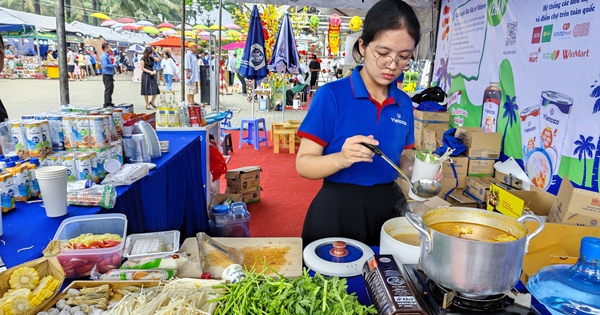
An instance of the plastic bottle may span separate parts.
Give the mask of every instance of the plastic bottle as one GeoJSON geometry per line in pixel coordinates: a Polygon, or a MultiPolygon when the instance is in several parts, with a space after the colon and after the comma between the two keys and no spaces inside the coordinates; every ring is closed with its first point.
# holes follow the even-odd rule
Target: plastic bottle
{"type": "Polygon", "coordinates": [[[210,217],[210,225],[211,235],[218,237],[250,237],[250,231],[249,225],[250,219],[250,215],[244,202],[235,202],[230,205],[220,204],[212,207],[210,217]]]}
{"type": "Polygon", "coordinates": [[[546,306],[552,314],[573,314],[575,315],[600,314],[600,238],[592,237],[585,237],[581,239],[580,257],[577,263],[573,265],[553,265],[545,267],[528,280],[527,284],[527,288],[536,299],[546,306]]]}
{"type": "Polygon", "coordinates": [[[485,132],[497,132],[497,123],[500,107],[502,92],[498,85],[499,83],[499,79],[495,79],[495,81],[490,82],[490,85],[486,89],[484,93],[482,108],[482,113],[481,126],[485,132]]]}
{"type": "Polygon", "coordinates": [[[212,207],[210,215],[210,224],[209,224],[212,237],[219,237],[224,236],[222,232],[223,227],[225,224],[227,216],[229,212],[229,207],[225,205],[220,204],[212,207]]]}

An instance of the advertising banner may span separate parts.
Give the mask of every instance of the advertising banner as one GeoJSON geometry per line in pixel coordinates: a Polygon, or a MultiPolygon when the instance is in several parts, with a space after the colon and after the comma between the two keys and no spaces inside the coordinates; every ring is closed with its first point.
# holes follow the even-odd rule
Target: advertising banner
{"type": "Polygon", "coordinates": [[[563,177],[567,176],[577,187],[599,192],[598,179],[600,154],[600,46],[594,40],[600,33],[600,19],[597,20],[596,4],[594,0],[528,1],[504,0],[444,0],[441,7],[434,74],[432,83],[443,88],[449,96],[450,126],[482,126],[486,132],[501,132],[504,154],[515,158],[522,164],[535,186],[556,194],[563,177]]]}

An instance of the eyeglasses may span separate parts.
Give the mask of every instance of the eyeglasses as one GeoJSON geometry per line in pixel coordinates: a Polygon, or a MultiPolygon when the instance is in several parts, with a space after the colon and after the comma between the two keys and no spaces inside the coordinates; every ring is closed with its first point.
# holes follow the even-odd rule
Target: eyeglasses
{"type": "Polygon", "coordinates": [[[395,59],[395,60],[390,56],[385,55],[381,55],[377,56],[372,48],[368,44],[369,50],[370,48],[375,59],[376,57],[376,65],[381,68],[384,69],[391,65],[393,61],[394,62],[399,66],[406,67],[412,60],[408,57],[400,57],[399,59],[395,59]]]}

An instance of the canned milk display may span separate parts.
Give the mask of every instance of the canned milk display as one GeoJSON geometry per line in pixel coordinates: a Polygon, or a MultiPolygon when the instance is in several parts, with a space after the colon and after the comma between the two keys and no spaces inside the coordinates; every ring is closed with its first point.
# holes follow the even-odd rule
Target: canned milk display
{"type": "Polygon", "coordinates": [[[112,114],[113,113],[105,113],[104,115],[106,120],[107,126],[109,130],[109,137],[107,137],[105,144],[109,145],[111,141],[115,141],[118,137],[115,124],[114,125],[114,120],[112,114]]]}
{"type": "Polygon", "coordinates": [[[64,153],[66,154],[60,156],[61,164],[63,166],[67,168],[67,181],[73,181],[77,180],[77,171],[75,162],[75,158],[73,153],[64,153]]]}
{"type": "Polygon", "coordinates": [[[526,165],[529,154],[538,148],[542,148],[541,140],[540,135],[540,110],[541,110],[539,105],[535,105],[525,109],[520,112],[520,124],[521,128],[522,150],[524,162],[526,165]]]}
{"type": "Polygon", "coordinates": [[[122,139],[115,141],[114,140],[111,144],[111,158],[118,160],[121,165],[125,164],[124,163],[123,158],[123,150],[122,139]]]}
{"type": "Polygon", "coordinates": [[[88,180],[86,179],[94,180],[94,177],[91,164],[91,158],[89,154],[87,153],[83,153],[83,152],[75,156],[75,160],[76,168],[78,172],[77,180],[88,180]]]}
{"type": "Polygon", "coordinates": [[[0,177],[0,194],[1,192],[0,199],[2,213],[7,211],[15,208],[15,200],[14,193],[13,176],[10,174],[2,174],[0,177]]]}
{"type": "Polygon", "coordinates": [[[85,152],[90,156],[90,161],[92,176],[92,180],[95,182],[99,182],[98,170],[97,161],[97,155],[95,151],[91,150],[85,152]]]}
{"type": "Polygon", "coordinates": [[[17,154],[21,157],[25,157],[29,154],[25,130],[23,125],[21,121],[12,121],[11,124],[11,131],[15,145],[15,149],[17,154]]]}
{"type": "Polygon", "coordinates": [[[90,129],[91,148],[99,148],[105,145],[104,141],[106,136],[104,132],[104,122],[103,124],[104,118],[101,116],[88,116],[90,129]]]}
{"type": "Polygon", "coordinates": [[[50,137],[53,151],[60,151],[65,149],[64,142],[64,135],[62,121],[62,116],[56,115],[48,115],[48,121],[50,128],[50,137]]]}
{"type": "Polygon", "coordinates": [[[573,102],[572,98],[562,93],[551,91],[543,91],[541,95],[541,99],[540,103],[541,107],[541,124],[540,129],[541,141],[552,161],[553,175],[557,174],[559,167],[562,154],[562,150],[573,102]]]}
{"type": "Polygon", "coordinates": [[[49,123],[47,120],[41,120],[40,123],[42,135],[43,142],[44,146],[45,154],[49,154],[53,152],[53,150],[51,140],[51,135],[49,123]]]}
{"type": "Polygon", "coordinates": [[[64,149],[73,149],[77,148],[77,116],[62,116],[62,123],[64,135],[64,149]]]}
{"type": "Polygon", "coordinates": [[[77,135],[76,133],[77,138],[77,142],[76,147],[81,148],[85,148],[90,147],[90,130],[89,121],[87,116],[77,116],[76,120],[77,128],[77,135]]]}
{"type": "Polygon", "coordinates": [[[31,120],[24,123],[25,127],[27,146],[29,152],[29,156],[34,157],[39,157],[44,155],[45,151],[43,143],[43,139],[41,129],[41,125],[39,121],[31,120]]]}
{"type": "Polygon", "coordinates": [[[117,109],[113,109],[113,119],[116,130],[117,133],[119,137],[122,137],[123,135],[123,113],[122,109],[116,108],[117,109]]]}

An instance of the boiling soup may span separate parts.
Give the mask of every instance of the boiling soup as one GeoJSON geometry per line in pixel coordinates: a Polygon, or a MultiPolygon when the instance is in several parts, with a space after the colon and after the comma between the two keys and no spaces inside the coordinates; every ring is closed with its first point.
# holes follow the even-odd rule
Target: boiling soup
{"type": "Polygon", "coordinates": [[[420,246],[420,239],[418,234],[410,233],[406,233],[402,234],[397,234],[393,236],[393,238],[403,243],[415,246],[420,246]]]}
{"type": "Polygon", "coordinates": [[[443,222],[430,225],[429,227],[441,233],[455,237],[471,240],[489,242],[509,242],[517,240],[517,237],[505,231],[489,226],[466,222],[443,222]]]}

